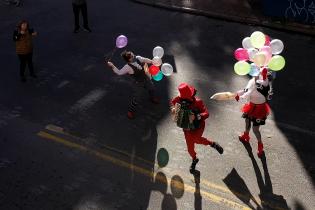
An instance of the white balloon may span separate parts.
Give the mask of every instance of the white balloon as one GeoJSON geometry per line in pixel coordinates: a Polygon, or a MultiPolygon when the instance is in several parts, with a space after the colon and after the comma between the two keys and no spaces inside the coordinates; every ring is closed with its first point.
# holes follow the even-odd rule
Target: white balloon
{"type": "Polygon", "coordinates": [[[173,74],[173,69],[172,65],[168,63],[164,63],[161,67],[161,69],[162,73],[166,76],[169,76],[173,74]]]}
{"type": "Polygon", "coordinates": [[[283,51],[284,47],[284,45],[282,41],[278,39],[275,39],[271,41],[270,45],[272,52],[272,54],[276,54],[276,55],[281,53],[283,51]]]}
{"type": "Polygon", "coordinates": [[[252,61],[253,61],[253,60],[255,56],[259,51],[255,48],[249,48],[248,50],[249,60],[252,61]]]}
{"type": "Polygon", "coordinates": [[[162,58],[164,54],[164,49],[162,47],[158,46],[156,46],[153,50],[153,57],[157,57],[162,58]]]}
{"type": "Polygon", "coordinates": [[[242,45],[244,49],[248,49],[253,48],[252,43],[251,45],[250,37],[247,37],[242,40],[242,45]]]}
{"type": "Polygon", "coordinates": [[[161,66],[162,62],[161,58],[157,56],[155,56],[152,60],[152,64],[155,66],[161,66]]]}

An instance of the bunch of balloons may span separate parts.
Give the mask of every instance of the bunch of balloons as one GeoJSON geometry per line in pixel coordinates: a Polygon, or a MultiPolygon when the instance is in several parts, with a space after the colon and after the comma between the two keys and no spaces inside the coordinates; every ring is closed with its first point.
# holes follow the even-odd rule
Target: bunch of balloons
{"type": "Polygon", "coordinates": [[[254,31],[250,37],[243,38],[242,44],[243,48],[239,48],[234,51],[234,57],[239,61],[235,63],[234,68],[235,73],[239,75],[244,75],[248,74],[252,76],[258,76],[260,68],[266,67],[273,71],[278,71],[283,69],[285,65],[285,59],[279,54],[283,51],[284,47],[283,43],[280,39],[275,39],[271,40],[269,36],[259,31],[254,31]]]}
{"type": "Polygon", "coordinates": [[[159,81],[162,80],[163,76],[169,76],[173,74],[173,68],[171,64],[167,63],[162,63],[162,58],[164,54],[164,50],[162,47],[158,46],[156,46],[153,50],[153,55],[152,64],[149,68],[149,72],[152,76],[152,77],[155,81],[159,81]]]}

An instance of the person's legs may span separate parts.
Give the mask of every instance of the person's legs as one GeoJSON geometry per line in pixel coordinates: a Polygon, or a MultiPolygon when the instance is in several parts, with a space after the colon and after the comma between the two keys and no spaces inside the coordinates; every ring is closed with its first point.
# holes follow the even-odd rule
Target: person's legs
{"type": "Polygon", "coordinates": [[[253,127],[253,131],[257,139],[258,143],[258,151],[257,153],[259,157],[261,157],[263,153],[263,144],[261,138],[261,134],[259,130],[260,126],[258,125],[254,125],[253,127]]]}
{"type": "Polygon", "coordinates": [[[20,77],[22,82],[25,82],[26,81],[25,72],[26,64],[27,60],[26,55],[18,55],[20,62],[20,77]]]}
{"type": "Polygon", "coordinates": [[[137,82],[134,84],[133,91],[133,96],[128,108],[128,112],[127,115],[129,119],[133,119],[135,117],[134,114],[136,110],[136,108],[139,102],[144,85],[145,84],[141,82],[137,82]]]}
{"type": "Polygon", "coordinates": [[[150,100],[152,103],[159,104],[159,100],[157,96],[156,98],[155,92],[155,88],[153,82],[149,79],[148,78],[145,82],[145,86],[144,86],[145,88],[148,92],[150,99],[150,100]]]}
{"type": "Polygon", "coordinates": [[[32,57],[33,54],[31,53],[26,55],[28,56],[25,58],[27,58],[27,62],[30,72],[30,76],[34,77],[35,79],[36,77],[36,75],[34,71],[33,63],[32,59],[33,55],[32,57]]]}
{"type": "Polygon", "coordinates": [[[86,3],[80,6],[81,8],[82,15],[83,19],[83,26],[86,31],[91,32],[91,29],[89,28],[88,21],[87,5],[87,4],[86,3]]]}
{"type": "Polygon", "coordinates": [[[251,128],[251,122],[249,118],[245,118],[245,130],[242,135],[239,135],[239,140],[243,142],[249,142],[250,139],[249,132],[251,128]]]}
{"type": "Polygon", "coordinates": [[[74,4],[72,4],[74,14],[75,24],[74,28],[74,32],[77,33],[80,27],[79,22],[79,14],[80,10],[79,6],[78,6],[74,4]]]}

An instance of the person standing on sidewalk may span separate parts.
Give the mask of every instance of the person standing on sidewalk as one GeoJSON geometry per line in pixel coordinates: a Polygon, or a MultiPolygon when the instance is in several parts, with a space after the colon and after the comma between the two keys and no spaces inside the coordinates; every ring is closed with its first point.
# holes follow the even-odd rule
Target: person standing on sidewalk
{"type": "Polygon", "coordinates": [[[258,142],[258,146],[257,153],[258,157],[261,158],[264,152],[262,140],[260,130],[259,130],[261,125],[265,125],[265,122],[270,112],[270,108],[268,104],[267,100],[270,100],[273,93],[273,91],[271,87],[272,75],[267,69],[268,68],[263,68],[261,71],[259,76],[252,78],[244,89],[237,92],[235,97],[236,101],[242,100],[243,101],[249,101],[242,108],[242,113],[243,111],[242,117],[245,118],[245,131],[239,136],[239,140],[244,143],[248,143],[250,139],[249,132],[251,128],[251,125],[253,125],[252,129],[256,137],[258,142]]]}
{"type": "Polygon", "coordinates": [[[192,163],[189,171],[193,174],[195,171],[195,167],[199,160],[197,157],[195,150],[195,144],[209,145],[215,149],[221,154],[223,154],[223,149],[218,143],[204,137],[202,137],[205,127],[205,120],[209,117],[209,113],[204,103],[200,98],[196,97],[197,90],[192,86],[191,86],[186,83],[181,83],[178,87],[179,95],[171,100],[171,109],[173,116],[177,112],[176,107],[178,104],[182,106],[187,103],[187,109],[191,110],[189,118],[190,121],[197,121],[198,126],[193,129],[187,129],[183,128],[183,130],[186,141],[188,152],[192,159],[192,163]]]}
{"type": "Polygon", "coordinates": [[[135,56],[133,52],[129,51],[124,51],[121,55],[123,58],[127,63],[123,68],[119,70],[112,62],[107,62],[107,65],[114,70],[112,71],[118,75],[124,75],[128,74],[132,76],[133,77],[135,81],[134,86],[134,94],[128,108],[127,116],[130,120],[135,118],[135,114],[136,108],[139,102],[140,97],[143,90],[147,90],[149,94],[151,102],[157,104],[159,103],[159,99],[155,96],[155,89],[150,77],[146,71],[145,65],[153,63],[152,62],[152,60],[139,56],[135,56]]]}
{"type": "Polygon", "coordinates": [[[33,37],[37,35],[37,33],[33,29],[29,28],[29,24],[27,21],[23,20],[18,25],[16,30],[14,31],[13,36],[13,40],[15,41],[16,47],[16,52],[19,58],[20,62],[20,74],[21,80],[22,82],[26,82],[25,72],[26,66],[27,65],[28,65],[31,77],[36,78],[36,75],[34,71],[33,63],[32,59],[33,53],[33,46],[32,41],[33,37]]]}
{"type": "Polygon", "coordinates": [[[86,0],[72,0],[72,5],[74,14],[75,22],[75,27],[73,32],[76,33],[78,33],[80,28],[79,21],[79,16],[80,12],[81,12],[83,19],[83,29],[88,32],[91,32],[91,30],[89,27],[88,22],[87,5],[86,0]]]}

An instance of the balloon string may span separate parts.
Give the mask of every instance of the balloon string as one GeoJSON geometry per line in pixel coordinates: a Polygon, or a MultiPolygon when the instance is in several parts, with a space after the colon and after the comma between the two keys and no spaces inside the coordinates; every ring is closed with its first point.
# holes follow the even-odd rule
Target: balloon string
{"type": "MultiPolygon", "coordinates": [[[[107,62],[109,62],[111,60],[117,49],[117,47],[116,47],[109,53],[110,55],[108,59],[107,58],[107,62]]],[[[106,55],[105,57],[107,57],[106,55]]],[[[108,54],[107,54],[107,55],[108,55],[108,54]]]]}

